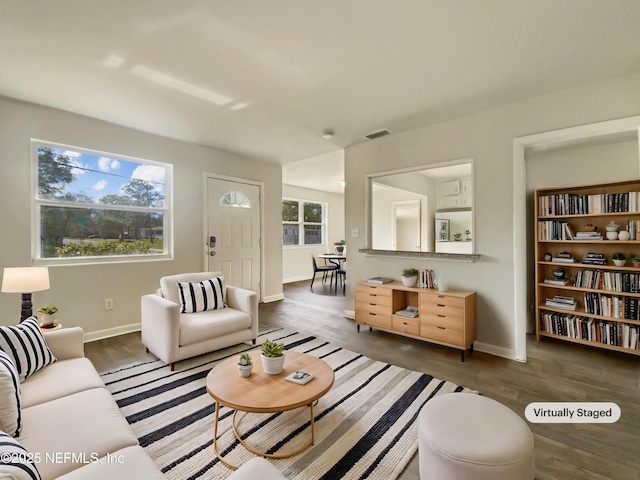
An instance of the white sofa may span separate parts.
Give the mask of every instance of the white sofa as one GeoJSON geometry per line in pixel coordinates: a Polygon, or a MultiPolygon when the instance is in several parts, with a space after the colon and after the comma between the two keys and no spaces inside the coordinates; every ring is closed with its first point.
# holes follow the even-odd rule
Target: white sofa
{"type": "Polygon", "coordinates": [[[44,333],[46,341],[57,361],[34,373],[20,384],[21,400],[22,430],[16,440],[28,451],[43,480],[54,479],[74,480],[87,479],[97,480],[138,478],[162,480],[164,476],[144,450],[90,361],[84,356],[83,331],[79,326],[44,333]]]}
{"type": "Polygon", "coordinates": [[[150,352],[169,365],[173,371],[175,362],[252,340],[255,344],[258,334],[258,296],[256,292],[231,286],[226,286],[224,296],[226,307],[221,309],[201,311],[194,313],[181,313],[181,301],[177,283],[196,283],[223,276],[221,272],[199,272],[165,276],[160,279],[160,287],[157,293],[141,296],[141,324],[142,342],[150,352]]]}

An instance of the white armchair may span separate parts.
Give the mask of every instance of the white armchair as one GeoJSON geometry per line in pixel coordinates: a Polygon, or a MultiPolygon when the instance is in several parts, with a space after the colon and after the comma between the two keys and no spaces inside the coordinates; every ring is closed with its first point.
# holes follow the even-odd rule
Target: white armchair
{"type": "Polygon", "coordinates": [[[181,307],[178,284],[183,282],[198,283],[222,275],[222,272],[200,272],[167,276],[160,278],[160,288],[156,294],[149,294],[141,297],[141,320],[142,342],[148,350],[174,369],[175,362],[192,357],[251,340],[255,345],[258,334],[258,296],[256,292],[231,286],[226,286],[224,302],[227,306],[223,309],[200,311],[193,313],[180,313],[181,307]]]}

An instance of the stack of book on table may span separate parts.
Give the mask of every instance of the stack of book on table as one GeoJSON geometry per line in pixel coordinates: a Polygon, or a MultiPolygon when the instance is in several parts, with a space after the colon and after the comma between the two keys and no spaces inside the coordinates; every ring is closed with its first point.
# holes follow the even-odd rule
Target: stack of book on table
{"type": "Polygon", "coordinates": [[[388,277],[372,277],[367,280],[368,283],[377,284],[382,284],[389,283],[393,281],[393,279],[388,277]]]}
{"type": "Polygon", "coordinates": [[[562,252],[553,257],[552,258],[552,262],[557,263],[575,263],[576,259],[568,252],[562,252]]]}
{"type": "Polygon", "coordinates": [[[576,310],[577,306],[577,301],[572,297],[571,297],[557,295],[550,299],[546,299],[545,305],[549,307],[565,309],[570,310],[576,310]]]}
{"type": "Polygon", "coordinates": [[[607,264],[607,260],[604,255],[605,254],[595,253],[588,253],[586,257],[582,259],[582,263],[584,264],[599,265],[605,265],[607,264]]]}
{"type": "Polygon", "coordinates": [[[403,309],[396,311],[395,314],[398,315],[413,318],[417,317],[419,314],[418,308],[416,307],[408,306],[403,309]]]}

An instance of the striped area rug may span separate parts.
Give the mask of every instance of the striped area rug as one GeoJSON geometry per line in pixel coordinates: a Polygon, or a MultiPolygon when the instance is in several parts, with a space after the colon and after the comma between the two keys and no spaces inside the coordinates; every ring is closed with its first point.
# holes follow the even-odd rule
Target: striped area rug
{"type": "MultiPolygon", "coordinates": [[[[469,390],[449,382],[373,360],[310,335],[276,328],[261,334],[258,343],[266,339],[285,343],[286,349],[314,355],[325,360],[335,371],[335,381],[331,390],[314,405],[315,421],[315,445],[296,456],[287,459],[269,460],[289,479],[371,479],[390,480],[398,477],[417,450],[417,416],[422,406],[434,396],[469,390]]],[[[160,361],[143,363],[101,375],[146,451],[169,479],[224,479],[232,472],[216,458],[212,448],[214,401],[206,391],[205,380],[209,371],[220,361],[258,347],[243,344],[177,363],[174,373],[160,361]]],[[[310,434],[310,421],[307,407],[291,411],[273,414],[237,413],[237,426],[247,443],[268,452],[288,452],[307,441],[310,434]]],[[[222,406],[220,414],[218,449],[230,463],[241,464],[254,456],[237,441],[230,427],[233,411],[222,406]]]]}

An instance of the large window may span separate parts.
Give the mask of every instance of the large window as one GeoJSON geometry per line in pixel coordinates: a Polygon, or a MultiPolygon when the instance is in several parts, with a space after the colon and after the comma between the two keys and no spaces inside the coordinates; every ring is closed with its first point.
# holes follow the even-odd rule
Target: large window
{"type": "Polygon", "coordinates": [[[32,145],[36,169],[34,231],[34,260],[49,264],[75,262],[106,262],[156,259],[168,256],[171,239],[170,226],[171,165],[33,140],[32,145]]]}
{"type": "Polygon", "coordinates": [[[317,202],[313,202],[291,199],[284,199],[282,205],[283,235],[283,245],[287,246],[298,245],[319,245],[324,243],[324,235],[326,219],[326,204],[317,202]]]}

